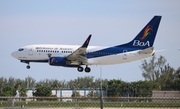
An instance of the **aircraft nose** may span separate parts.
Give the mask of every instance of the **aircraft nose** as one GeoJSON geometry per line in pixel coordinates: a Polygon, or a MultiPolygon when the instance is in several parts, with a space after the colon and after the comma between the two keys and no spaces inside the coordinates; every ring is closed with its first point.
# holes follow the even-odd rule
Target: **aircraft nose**
{"type": "Polygon", "coordinates": [[[11,52],[11,56],[15,58],[17,58],[17,52],[16,51],[12,53],[11,52]]]}

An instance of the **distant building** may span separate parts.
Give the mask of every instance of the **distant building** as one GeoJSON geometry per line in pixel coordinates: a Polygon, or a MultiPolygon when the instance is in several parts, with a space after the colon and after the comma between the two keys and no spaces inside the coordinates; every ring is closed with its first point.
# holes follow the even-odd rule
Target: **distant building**
{"type": "Polygon", "coordinates": [[[152,91],[152,99],[154,102],[163,101],[165,102],[170,100],[171,101],[176,101],[180,102],[180,98],[179,100],[180,96],[180,91],[152,91]]]}
{"type": "MultiPolygon", "coordinates": [[[[57,97],[72,97],[72,96],[75,91],[74,89],[66,88],[61,88],[57,90],[57,97]]],[[[89,88],[83,88],[81,89],[76,89],[76,92],[79,92],[80,96],[86,97],[88,94],[89,93],[93,90],[89,88]]],[[[27,89],[27,97],[33,97],[33,94],[32,93],[36,90],[34,89],[27,89]]],[[[94,93],[100,94],[100,89],[94,89],[94,93]]],[[[56,95],[56,91],[54,88],[52,91],[52,95],[56,95]]],[[[104,90],[102,90],[102,95],[105,96],[106,96],[106,94],[104,90]]],[[[63,99],[63,101],[72,101],[72,99],[63,99]]]]}

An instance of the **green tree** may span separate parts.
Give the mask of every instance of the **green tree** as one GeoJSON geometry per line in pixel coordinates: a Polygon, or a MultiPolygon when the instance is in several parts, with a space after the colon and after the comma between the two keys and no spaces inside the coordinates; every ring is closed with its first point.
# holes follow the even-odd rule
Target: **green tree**
{"type": "Polygon", "coordinates": [[[8,85],[10,86],[14,86],[15,84],[15,78],[11,77],[9,77],[7,81],[8,81],[7,84],[8,85]]]}
{"type": "Polygon", "coordinates": [[[15,82],[15,86],[14,87],[17,91],[18,89],[19,95],[20,97],[24,97],[28,95],[26,95],[27,90],[26,92],[25,82],[19,79],[16,79],[15,82]]]}
{"type": "Polygon", "coordinates": [[[80,97],[80,93],[79,92],[74,90],[72,95],[70,96],[75,97],[80,97]]]}
{"type": "Polygon", "coordinates": [[[7,83],[7,82],[6,78],[2,77],[0,79],[0,94],[1,94],[4,87],[7,83]]]}
{"type": "Polygon", "coordinates": [[[80,100],[75,98],[77,97],[80,97],[80,93],[76,90],[74,90],[72,95],[71,96],[71,97],[75,97],[74,101],[75,100],[76,101],[80,100]]]}
{"type": "Polygon", "coordinates": [[[20,95],[20,97],[26,97],[28,95],[26,93],[27,91],[25,87],[21,87],[18,91],[20,95]]]}
{"type": "Polygon", "coordinates": [[[4,86],[1,93],[0,92],[0,96],[15,96],[16,94],[16,89],[14,87],[10,86],[4,86]]]}
{"type": "Polygon", "coordinates": [[[92,82],[93,82],[94,78],[93,76],[87,76],[83,77],[78,77],[77,79],[71,80],[68,82],[68,88],[73,88],[75,84],[77,85],[78,83],[78,88],[86,88],[90,87],[89,83],[92,82]]]}
{"type": "Polygon", "coordinates": [[[180,66],[175,72],[173,78],[170,83],[170,85],[173,91],[174,90],[179,90],[180,92],[180,66]]]}
{"type": "Polygon", "coordinates": [[[132,85],[133,83],[132,88],[132,92],[134,96],[139,97],[150,97],[151,95],[152,87],[150,87],[150,82],[146,80],[144,81],[141,80],[136,82],[131,82],[132,85]]]}
{"type": "Polygon", "coordinates": [[[94,89],[96,89],[96,85],[95,82],[89,82],[89,85],[92,93],[92,97],[94,97],[94,89]]]}
{"type": "Polygon", "coordinates": [[[33,96],[46,97],[48,97],[52,95],[52,91],[50,87],[37,84],[39,85],[36,86],[35,93],[34,91],[33,96]]]}
{"type": "Polygon", "coordinates": [[[57,96],[57,91],[60,90],[61,86],[61,84],[57,81],[59,80],[55,80],[51,86],[51,88],[56,90],[56,98],[57,96]]]}
{"type": "Polygon", "coordinates": [[[25,78],[25,82],[24,83],[27,88],[34,88],[36,83],[36,80],[33,78],[28,76],[28,77],[25,78]]]}
{"type": "Polygon", "coordinates": [[[156,62],[156,58],[157,57],[153,56],[149,63],[145,60],[143,61],[142,62],[141,66],[140,66],[143,73],[142,74],[142,75],[146,80],[155,81],[160,77],[160,72],[161,74],[160,70],[161,72],[162,67],[164,67],[166,63],[166,59],[162,56],[160,56],[157,60],[156,62]]]}
{"type": "Polygon", "coordinates": [[[122,80],[117,80],[113,79],[113,80],[108,81],[108,96],[122,96],[122,92],[124,83],[122,80]]]}
{"type": "Polygon", "coordinates": [[[178,86],[179,79],[177,77],[179,71],[180,73],[180,69],[176,70],[168,64],[166,62],[168,61],[162,56],[160,56],[157,60],[155,56],[153,56],[151,60],[149,61],[151,62],[147,62],[145,59],[142,63],[141,68],[143,72],[142,74],[145,79],[145,80],[149,80],[150,84],[149,84],[153,91],[154,90],[177,90],[176,86],[178,86]]]}

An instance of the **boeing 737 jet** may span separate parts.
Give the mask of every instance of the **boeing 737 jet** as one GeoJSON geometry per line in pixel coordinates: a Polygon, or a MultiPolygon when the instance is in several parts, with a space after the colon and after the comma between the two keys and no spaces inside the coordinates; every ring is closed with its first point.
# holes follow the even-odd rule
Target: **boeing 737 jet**
{"type": "Polygon", "coordinates": [[[157,31],[160,23],[161,17],[162,16],[154,16],[150,21],[138,34],[133,40],[127,43],[119,45],[113,46],[88,46],[92,35],[89,35],[89,36],[82,45],[76,46],[78,45],[64,45],[46,44],[30,45],[19,48],[19,49],[11,54],[13,57],[19,60],[22,62],[27,64],[27,69],[31,68],[30,67],[30,62],[40,62],[49,63],[49,65],[54,66],[72,67],[77,68],[78,71],[81,72],[84,70],[86,72],[90,72],[91,70],[89,66],[92,65],[102,65],[117,64],[134,61],[146,58],[151,56],[154,55],[155,51],[153,46],[157,31]],[[85,65],[85,69],[82,66],[85,65]]]}

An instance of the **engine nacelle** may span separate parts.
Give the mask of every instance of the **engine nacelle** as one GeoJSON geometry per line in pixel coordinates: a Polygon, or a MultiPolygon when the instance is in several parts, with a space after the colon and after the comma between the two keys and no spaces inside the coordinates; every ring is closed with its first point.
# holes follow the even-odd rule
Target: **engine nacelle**
{"type": "Polygon", "coordinates": [[[56,66],[66,66],[71,64],[71,61],[68,61],[66,58],[62,57],[50,57],[49,60],[49,65],[56,66]]]}

